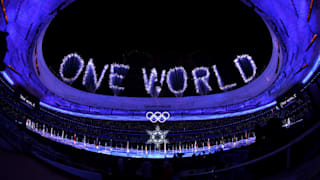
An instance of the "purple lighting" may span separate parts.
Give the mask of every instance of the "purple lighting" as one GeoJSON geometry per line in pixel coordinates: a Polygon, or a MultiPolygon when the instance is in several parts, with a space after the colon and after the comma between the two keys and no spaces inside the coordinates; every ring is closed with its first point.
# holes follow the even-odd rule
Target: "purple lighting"
{"type": "Polygon", "coordinates": [[[60,76],[63,80],[64,81],[71,84],[78,78],[83,69],[84,63],[83,59],[77,54],[75,52],[64,57],[63,61],[62,59],[62,65],[61,63],[60,68],[59,73],[60,71],[60,76]],[[71,75],[71,77],[65,77],[66,74],[71,75]]]}
{"type": "MultiPolygon", "coordinates": [[[[167,158],[173,158],[175,154],[179,152],[177,148],[168,150],[165,145],[163,150],[151,150],[146,148],[145,150],[123,147],[113,147],[105,145],[99,145],[87,143],[84,136],[83,142],[79,141],[74,141],[74,139],[70,139],[55,135],[56,134],[46,132],[35,128],[35,124],[31,121],[27,121],[26,127],[31,131],[40,135],[46,138],[59,143],[71,146],[78,149],[83,149],[87,151],[109,155],[125,157],[140,158],[160,159],[167,158]]],[[[197,147],[197,151],[193,148],[182,148],[180,153],[184,153],[183,157],[190,157],[195,154],[196,155],[205,153],[206,154],[213,153],[217,152],[221,150],[225,151],[246,146],[253,144],[256,140],[255,136],[249,138],[223,144],[210,145],[210,146],[197,147]]],[[[50,130],[53,131],[53,129],[50,130]]]]}
{"type": "Polygon", "coordinates": [[[109,66],[108,64],[104,66],[104,67],[101,73],[99,80],[97,80],[97,76],[95,68],[95,66],[92,59],[90,59],[86,68],[85,74],[83,78],[82,84],[87,87],[88,90],[91,90],[91,92],[95,92],[100,86],[106,72],[109,66]],[[92,83],[93,81],[93,85],[92,83]]]}
{"type": "Polygon", "coordinates": [[[216,66],[217,65],[213,65],[212,67],[216,76],[218,80],[218,84],[220,89],[224,91],[226,91],[233,88],[237,86],[237,84],[235,83],[230,84],[226,85],[224,83],[220,75],[216,66]]]}
{"type": "Polygon", "coordinates": [[[185,67],[179,66],[181,67],[176,67],[172,69],[169,70],[167,74],[167,83],[170,90],[173,93],[178,97],[181,97],[185,91],[187,87],[187,79],[188,79],[186,71],[184,68],[185,67]]]}
{"type": "Polygon", "coordinates": [[[234,61],[234,62],[240,73],[242,78],[246,84],[247,83],[248,83],[253,80],[256,75],[257,68],[256,65],[251,56],[247,55],[240,55],[242,56],[238,56],[234,61]],[[248,78],[241,65],[241,63],[242,61],[248,61],[251,66],[251,67],[253,70],[253,72],[251,76],[249,77],[248,78]]]}
{"type": "MultiPolygon", "coordinates": [[[[178,114],[174,116],[170,115],[170,121],[179,121],[183,120],[187,121],[202,120],[207,120],[218,119],[227,118],[245,115],[248,114],[257,112],[274,106],[278,103],[275,101],[271,102],[271,103],[251,109],[243,111],[231,113],[215,114],[210,114],[204,115],[202,114],[184,115],[183,116],[178,114]]],[[[66,114],[80,117],[97,119],[104,120],[111,120],[126,121],[130,120],[135,121],[149,121],[148,117],[145,116],[145,114],[133,116],[132,114],[127,114],[123,111],[123,115],[101,115],[84,113],[74,112],[54,107],[43,102],[40,102],[40,106],[44,107],[51,110],[66,114]]],[[[175,114],[177,113],[174,111],[169,111],[168,114],[175,114]]],[[[193,110],[190,110],[189,114],[192,114],[193,110]]]]}
{"type": "MultiPolygon", "coordinates": [[[[3,77],[11,86],[16,85],[29,91],[40,99],[41,110],[45,113],[51,112],[64,114],[79,117],[104,120],[125,121],[145,121],[153,126],[145,116],[147,111],[156,112],[170,112],[170,121],[190,121],[220,119],[245,115],[273,108],[277,103],[276,99],[294,86],[301,83],[305,86],[318,71],[320,64],[320,48],[318,39],[309,46],[310,38],[320,31],[319,20],[319,8],[315,6],[309,22],[306,20],[310,1],[289,0],[279,0],[275,1],[265,0],[243,1],[252,7],[261,17],[269,29],[272,40],[273,50],[271,59],[263,72],[259,73],[255,64],[250,56],[241,56],[234,60],[236,71],[241,83],[243,78],[245,85],[235,90],[237,83],[230,83],[224,75],[223,70],[217,63],[210,64],[209,68],[203,67],[194,70],[192,74],[193,79],[188,81],[195,84],[196,92],[204,95],[181,97],[188,92],[187,86],[188,76],[184,67],[177,67],[167,71],[162,69],[158,71],[154,68],[149,71],[142,69],[144,82],[141,81],[142,91],[146,90],[152,97],[118,97],[125,90],[124,79],[128,76],[129,66],[120,64],[110,64],[110,75],[107,81],[115,96],[102,95],[81,91],[69,85],[82,75],[84,64],[83,60],[78,54],[71,54],[63,59],[58,76],[54,75],[46,64],[43,54],[43,40],[47,29],[54,16],[75,0],[28,0],[28,4],[18,0],[11,0],[6,3],[7,17],[10,23],[0,23],[0,31],[8,31],[7,43],[8,51],[3,61],[14,66],[17,72],[21,72],[22,76],[12,72],[10,70],[1,72],[3,77]],[[207,95],[208,91],[213,91],[214,85],[210,85],[210,71],[215,73],[219,87],[223,92],[207,95]],[[160,97],[165,91],[164,81],[165,77],[170,92],[174,93],[177,97],[160,97]],[[70,58],[74,59],[75,65],[73,73],[69,74],[63,71],[69,67],[70,58]],[[245,66],[240,63],[244,60],[253,73],[246,75],[245,66]],[[36,74],[35,61],[38,67],[41,74],[36,74]],[[302,70],[298,69],[306,64],[309,65],[302,70]],[[59,80],[59,75],[63,81],[59,80]]],[[[30,130],[54,141],[89,151],[119,156],[157,158],[172,157],[176,150],[169,150],[153,151],[147,150],[147,154],[142,150],[127,148],[116,148],[109,146],[99,145],[62,138],[52,133],[53,129],[48,126],[48,132],[36,130],[32,127],[28,127],[30,130]]],[[[104,66],[101,74],[97,75],[94,63],[91,59],[86,67],[86,72],[82,80],[84,84],[94,84],[89,91],[94,91],[99,88],[105,74],[109,69],[108,65],[104,66]]],[[[202,148],[196,147],[199,154],[203,149],[207,153],[221,149],[222,145],[210,146],[202,148]]],[[[187,156],[194,154],[194,149],[181,147],[181,151],[187,156]]],[[[224,150],[233,146],[228,144],[223,144],[224,150]]],[[[141,78],[141,66],[139,66],[139,73],[137,77],[141,78]]],[[[188,70],[203,64],[196,64],[188,70]]],[[[251,142],[255,140],[248,138],[251,142]]],[[[235,141],[240,144],[244,142],[235,141]]],[[[258,58],[256,62],[258,67],[258,58]]]]}
{"type": "Polygon", "coordinates": [[[210,73],[208,68],[206,67],[196,67],[192,72],[193,77],[195,86],[196,88],[196,92],[199,94],[204,95],[211,91],[212,91],[212,89],[210,85],[209,86],[209,81],[210,73]]]}
{"type": "Polygon", "coordinates": [[[320,54],[316,61],[314,65],[310,71],[307,75],[302,81],[303,84],[306,84],[310,79],[314,73],[318,70],[320,63],[320,54]]]}
{"type": "Polygon", "coordinates": [[[152,68],[151,71],[151,73],[148,79],[147,73],[145,68],[142,68],[143,77],[145,86],[145,88],[148,94],[149,94],[153,97],[158,97],[162,89],[162,86],[166,76],[166,70],[162,70],[160,81],[158,80],[158,76],[156,68],[152,68]],[[155,85],[155,82],[159,82],[160,83],[159,85],[155,85]]]}
{"type": "Polygon", "coordinates": [[[112,89],[114,93],[114,95],[118,95],[126,88],[122,87],[121,86],[122,82],[130,67],[128,65],[120,64],[114,64],[116,63],[112,64],[111,65],[110,73],[109,78],[109,85],[110,89],[112,89]]]}
{"type": "Polygon", "coordinates": [[[8,75],[5,71],[2,71],[1,73],[3,76],[12,87],[14,84],[14,82],[8,75]]]}

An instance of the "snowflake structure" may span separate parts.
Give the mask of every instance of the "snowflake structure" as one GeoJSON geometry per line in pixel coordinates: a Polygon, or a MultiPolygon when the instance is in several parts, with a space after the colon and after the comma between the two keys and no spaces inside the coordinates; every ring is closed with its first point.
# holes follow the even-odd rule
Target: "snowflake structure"
{"type": "Polygon", "coordinates": [[[154,131],[151,131],[147,130],[147,132],[150,136],[150,138],[147,142],[147,144],[155,144],[158,149],[160,146],[160,144],[167,144],[168,142],[169,141],[165,139],[169,131],[168,130],[164,131],[160,130],[160,127],[158,126],[157,125],[154,131]]]}

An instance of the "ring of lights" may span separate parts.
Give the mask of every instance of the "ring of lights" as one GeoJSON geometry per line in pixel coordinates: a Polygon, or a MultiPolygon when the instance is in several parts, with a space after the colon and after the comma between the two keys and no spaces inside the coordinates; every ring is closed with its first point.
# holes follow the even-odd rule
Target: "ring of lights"
{"type": "Polygon", "coordinates": [[[247,5],[253,7],[258,14],[263,18],[270,30],[274,45],[272,57],[266,70],[256,79],[252,83],[235,90],[223,93],[205,96],[173,98],[144,98],[116,97],[87,93],[73,88],[58,80],[50,71],[46,65],[42,55],[42,40],[46,29],[57,12],[73,2],[73,0],[58,0],[53,2],[36,0],[25,1],[21,0],[5,1],[6,16],[9,24],[1,23],[0,30],[10,33],[7,39],[9,51],[4,60],[6,64],[14,68],[15,72],[9,69],[5,71],[7,76],[13,80],[14,84],[22,86],[40,98],[43,106],[50,107],[65,113],[80,115],[90,113],[87,117],[97,117],[90,114],[111,115],[107,118],[115,120],[124,118],[136,120],[145,119],[146,110],[164,110],[169,112],[172,120],[179,120],[188,119],[193,120],[218,118],[251,113],[273,105],[276,98],[298,83],[306,83],[318,66],[320,48],[317,38],[320,28],[317,24],[319,7],[314,7],[311,12],[309,1],[288,0],[268,1],[248,0],[244,1],[247,5]]]}

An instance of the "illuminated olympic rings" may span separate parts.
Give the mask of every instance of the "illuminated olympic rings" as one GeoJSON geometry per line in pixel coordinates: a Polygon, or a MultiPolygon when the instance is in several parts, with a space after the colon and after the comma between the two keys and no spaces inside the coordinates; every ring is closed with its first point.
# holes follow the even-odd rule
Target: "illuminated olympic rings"
{"type": "Polygon", "coordinates": [[[150,120],[153,123],[155,123],[159,121],[161,123],[163,123],[170,118],[170,113],[166,111],[162,112],[156,111],[157,112],[152,112],[150,111],[146,113],[146,118],[150,120]]]}

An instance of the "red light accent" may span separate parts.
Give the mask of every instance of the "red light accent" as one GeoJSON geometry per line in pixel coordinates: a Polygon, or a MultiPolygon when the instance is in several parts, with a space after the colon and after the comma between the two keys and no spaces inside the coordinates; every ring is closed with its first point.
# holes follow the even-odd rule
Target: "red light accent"
{"type": "Polygon", "coordinates": [[[315,34],[312,39],[310,43],[305,51],[308,51],[318,36],[319,35],[315,34]]]}
{"type": "Polygon", "coordinates": [[[309,11],[307,19],[308,23],[310,20],[310,19],[313,7],[314,0],[311,0],[310,7],[309,6],[309,11]]]}
{"type": "Polygon", "coordinates": [[[300,68],[303,69],[307,67],[308,65],[309,64],[306,64],[300,68]]]}
{"type": "Polygon", "coordinates": [[[300,72],[308,66],[307,62],[306,64],[301,67],[295,74],[299,73],[300,72]]]}
{"type": "Polygon", "coordinates": [[[9,63],[8,68],[10,69],[16,73],[21,76],[22,75],[18,72],[17,72],[15,68],[13,68],[9,63]]]}
{"type": "Polygon", "coordinates": [[[277,64],[277,65],[275,73],[276,75],[278,73],[280,61],[280,57],[278,55],[277,64]]]}
{"type": "Polygon", "coordinates": [[[37,58],[35,60],[37,72],[40,77],[40,72],[37,58]]]}
{"type": "Polygon", "coordinates": [[[6,11],[4,3],[4,0],[1,0],[2,12],[3,12],[6,24],[8,24],[8,20],[6,11]]]}

